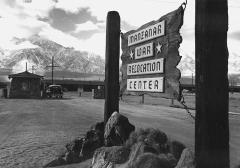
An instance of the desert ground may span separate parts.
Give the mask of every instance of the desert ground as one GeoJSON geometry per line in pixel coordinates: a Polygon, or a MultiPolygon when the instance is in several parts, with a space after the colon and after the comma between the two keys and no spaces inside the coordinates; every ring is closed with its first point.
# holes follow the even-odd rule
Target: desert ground
{"type": "MultiPolygon", "coordinates": [[[[96,122],[103,120],[104,100],[96,99],[92,99],[91,93],[85,93],[79,98],[75,92],[65,92],[64,99],[0,99],[0,168],[36,168],[41,167],[56,158],[60,152],[64,149],[65,144],[75,138],[82,135],[96,122]]],[[[149,127],[158,128],[166,133],[171,139],[175,139],[182,142],[192,149],[194,148],[194,121],[183,108],[177,108],[181,105],[175,101],[174,104],[177,107],[169,107],[171,101],[167,99],[153,98],[146,95],[144,104],[141,104],[141,97],[133,96],[123,96],[123,101],[120,101],[120,113],[128,117],[130,122],[139,128],[144,128],[149,127]]],[[[229,119],[230,123],[230,148],[231,168],[240,164],[240,94],[235,93],[230,95],[229,119]]],[[[194,94],[190,93],[185,93],[186,104],[190,109],[194,109],[194,94]]],[[[84,163],[64,166],[58,166],[69,168],[86,167],[92,161],[89,160],[84,163]]],[[[191,110],[194,116],[195,111],[191,110]]]]}

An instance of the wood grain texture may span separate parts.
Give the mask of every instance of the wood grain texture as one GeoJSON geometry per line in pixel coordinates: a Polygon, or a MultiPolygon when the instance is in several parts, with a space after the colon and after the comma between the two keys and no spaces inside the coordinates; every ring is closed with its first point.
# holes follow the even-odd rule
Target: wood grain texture
{"type": "Polygon", "coordinates": [[[228,110],[229,105],[228,80],[228,55],[227,42],[228,20],[228,0],[196,0],[195,38],[196,62],[196,109],[195,132],[195,152],[196,168],[229,168],[229,118],[228,110]]]}
{"type": "Polygon", "coordinates": [[[181,99],[180,86],[179,80],[181,76],[180,70],[176,67],[180,61],[181,57],[178,50],[181,42],[182,42],[182,38],[179,32],[180,29],[183,24],[183,19],[184,11],[181,5],[178,9],[161,17],[161,18],[155,21],[152,21],[143,25],[139,29],[130,31],[126,33],[121,35],[122,41],[122,53],[121,57],[122,61],[122,65],[121,69],[122,75],[122,80],[120,86],[120,91],[124,94],[132,94],[136,95],[149,94],[154,96],[170,98],[181,99]],[[144,92],[130,92],[126,90],[127,84],[127,79],[134,78],[156,77],[159,76],[164,76],[164,93],[144,92]],[[127,76],[127,65],[131,63],[141,62],[148,60],[157,59],[159,58],[164,58],[164,73],[160,74],[151,74],[141,75],[127,76]],[[165,35],[151,40],[147,41],[128,47],[128,36],[133,33],[148,27],[162,21],[165,20],[165,35]],[[135,49],[135,48],[144,44],[151,43],[149,42],[153,42],[153,46],[154,50],[153,53],[154,57],[149,57],[136,60],[130,58],[130,51],[135,49]],[[157,53],[156,46],[158,43],[162,44],[161,52],[157,53]]]}
{"type": "Polygon", "coordinates": [[[106,123],[113,112],[117,111],[118,113],[119,109],[119,54],[120,48],[119,50],[120,42],[120,17],[117,11],[109,11],[107,17],[106,40],[106,49],[105,70],[105,96],[104,117],[104,122],[106,123]]]}

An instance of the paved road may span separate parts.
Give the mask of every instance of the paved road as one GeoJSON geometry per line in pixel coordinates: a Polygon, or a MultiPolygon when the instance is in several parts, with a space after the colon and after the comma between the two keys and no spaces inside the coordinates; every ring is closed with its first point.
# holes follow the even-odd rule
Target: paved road
{"type": "MultiPolygon", "coordinates": [[[[74,99],[56,100],[33,100],[19,99],[15,100],[11,99],[7,100],[0,98],[0,167],[9,168],[17,168],[40,167],[45,164],[54,159],[63,147],[65,143],[77,136],[81,136],[89,127],[97,121],[102,121],[103,118],[104,100],[93,100],[89,98],[72,98],[74,99]]],[[[174,108],[159,106],[141,105],[134,103],[129,104],[125,102],[120,102],[120,112],[129,117],[130,122],[139,127],[152,127],[161,129],[168,134],[170,138],[178,140],[193,148],[194,140],[194,122],[186,113],[183,109],[174,108]]],[[[232,165],[239,164],[240,162],[240,138],[240,119],[239,115],[230,115],[230,121],[231,139],[230,143],[231,147],[231,155],[232,165]]]]}

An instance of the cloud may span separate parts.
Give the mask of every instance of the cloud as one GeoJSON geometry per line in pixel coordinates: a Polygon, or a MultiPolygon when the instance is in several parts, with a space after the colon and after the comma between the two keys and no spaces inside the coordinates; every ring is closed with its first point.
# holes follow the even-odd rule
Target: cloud
{"type": "Polygon", "coordinates": [[[13,16],[20,18],[35,17],[44,17],[48,16],[48,12],[54,7],[56,2],[55,2],[51,0],[32,0],[32,2],[30,3],[25,3],[25,1],[23,0],[1,0],[0,3],[0,15],[4,17],[13,16]]]}
{"type": "Polygon", "coordinates": [[[48,15],[49,10],[53,7],[54,3],[50,0],[45,0],[37,1],[39,0],[34,0],[30,3],[26,3],[25,4],[23,0],[1,0],[0,3],[0,16],[1,14],[0,23],[1,30],[0,33],[0,47],[4,49],[11,50],[20,49],[24,47],[29,48],[34,47],[28,43],[26,43],[19,45],[15,44],[13,40],[11,39],[18,38],[24,38],[26,39],[31,36],[41,31],[42,27],[46,26],[46,23],[45,23],[41,21],[37,20],[37,17],[43,17],[48,15]]]}
{"type": "Polygon", "coordinates": [[[12,39],[17,38],[24,38],[26,39],[33,35],[38,33],[39,32],[40,32],[43,27],[47,26],[47,24],[43,22],[36,20],[32,18],[20,19],[18,17],[10,16],[12,17],[5,18],[1,18],[0,21],[0,25],[1,29],[0,34],[0,46],[1,48],[10,50],[17,49],[20,47],[16,45],[12,39]]]}
{"type": "Polygon", "coordinates": [[[16,4],[17,8],[16,7],[14,8],[15,10],[17,9],[22,13],[27,15],[28,16],[32,16],[36,17],[36,16],[40,17],[44,17],[48,16],[48,12],[54,7],[56,2],[55,2],[51,0],[31,0],[31,3],[25,3],[25,1],[23,0],[16,0],[16,4]]]}
{"type": "MultiPolygon", "coordinates": [[[[38,34],[45,38],[49,39],[67,47],[73,47],[79,50],[83,50],[95,53],[104,56],[105,48],[105,42],[106,20],[107,12],[115,10],[119,12],[121,19],[121,31],[124,32],[134,29],[136,29],[147,22],[158,19],[165,14],[178,8],[182,2],[173,0],[164,1],[154,0],[121,0],[123,1],[112,0],[34,0],[30,3],[24,3],[24,0],[0,0],[0,26],[2,31],[0,33],[0,48],[13,49],[19,47],[11,40],[15,37],[20,38],[27,38],[35,34],[38,34]]],[[[183,38],[183,42],[180,46],[181,50],[185,51],[194,57],[195,45],[194,39],[195,15],[195,1],[189,1],[184,14],[184,24],[180,31],[183,38]]],[[[229,51],[239,54],[236,45],[231,43],[232,39],[239,43],[239,37],[240,23],[238,18],[239,14],[238,0],[229,0],[229,51]]],[[[25,45],[31,47],[27,42],[25,45]]]]}
{"type": "Polygon", "coordinates": [[[74,0],[68,1],[70,0],[58,0],[55,6],[57,8],[62,9],[69,13],[78,13],[79,9],[88,7],[90,6],[88,1],[84,0],[74,0]]]}
{"type": "Polygon", "coordinates": [[[76,32],[70,34],[73,35],[73,36],[82,40],[86,40],[92,37],[94,34],[102,32],[98,30],[84,30],[86,31],[82,31],[75,33],[76,32]]]}
{"type": "Polygon", "coordinates": [[[85,51],[90,51],[90,52],[98,54],[103,57],[105,56],[105,48],[106,40],[105,42],[106,37],[105,33],[97,33],[93,35],[92,34],[91,38],[90,38],[86,40],[82,40],[82,43],[79,49],[80,51],[82,46],[82,49],[83,47],[85,51]]]}
{"type": "Polygon", "coordinates": [[[121,20],[121,31],[123,32],[127,32],[128,31],[137,29],[137,27],[132,25],[126,21],[125,20],[121,20]]]}
{"type": "Polygon", "coordinates": [[[80,39],[75,37],[70,34],[67,34],[57,29],[55,29],[49,25],[46,25],[46,26],[42,28],[38,35],[42,37],[53,41],[57,43],[66,47],[73,47],[77,50],[83,51],[87,51],[93,53],[103,56],[104,56],[105,48],[105,33],[97,33],[93,34],[90,38],[86,39],[80,39]]]}
{"type": "Polygon", "coordinates": [[[13,48],[16,50],[22,49],[33,48],[37,48],[40,46],[34,45],[30,42],[29,41],[25,41],[19,44],[14,45],[13,48]]]}
{"type": "Polygon", "coordinates": [[[94,34],[99,33],[105,33],[105,29],[106,27],[104,22],[100,22],[95,24],[93,22],[89,21],[86,22],[81,24],[77,24],[76,27],[76,29],[72,32],[70,34],[80,39],[85,40],[86,40],[92,37],[94,34]]]}
{"type": "Polygon", "coordinates": [[[16,0],[3,0],[3,4],[4,3],[9,6],[11,7],[15,7],[16,5],[16,0]]]}
{"type": "Polygon", "coordinates": [[[81,8],[88,8],[89,10],[92,14],[92,16],[96,16],[98,20],[106,20],[107,12],[115,10],[119,12],[121,19],[135,26],[140,26],[146,22],[156,19],[157,19],[161,16],[171,11],[176,9],[179,5],[180,7],[181,2],[177,2],[172,0],[171,3],[165,3],[160,1],[138,0],[123,0],[119,1],[115,0],[80,0],[71,0],[71,4],[69,0],[59,0],[56,4],[56,8],[62,9],[66,11],[67,12],[73,13],[77,13],[81,8]],[[161,7],[164,6],[166,7],[161,7]]]}
{"type": "MultiPolygon", "coordinates": [[[[83,8],[79,9],[79,11],[74,13],[68,12],[62,9],[57,8],[53,8],[49,13],[49,15],[48,17],[50,25],[55,28],[65,32],[70,32],[75,30],[77,25],[78,27],[79,25],[87,22],[91,22],[95,24],[99,22],[97,18],[93,16],[92,15],[88,8],[83,8]]],[[[89,27],[89,24],[88,25],[89,27]]]]}
{"type": "Polygon", "coordinates": [[[76,33],[82,31],[87,31],[98,30],[99,27],[97,25],[90,21],[87,21],[87,22],[80,24],[76,24],[76,29],[74,30],[76,33]]]}
{"type": "MultiPolygon", "coordinates": [[[[37,34],[44,38],[51,40],[60,44],[66,47],[73,47],[78,50],[87,51],[98,54],[104,56],[105,44],[104,23],[99,21],[94,17],[90,13],[87,8],[81,10],[75,13],[76,14],[63,12],[61,16],[65,16],[70,20],[72,20],[72,29],[67,29],[73,32],[67,33],[53,27],[46,20],[42,21],[40,15],[31,16],[26,13],[26,9],[24,9],[18,6],[17,1],[10,5],[0,0],[0,11],[4,13],[0,19],[0,26],[2,31],[0,31],[0,48],[3,48],[5,50],[13,50],[25,48],[32,48],[36,47],[27,41],[22,43],[17,44],[13,39],[27,39],[33,35],[37,34]],[[88,34],[92,34],[86,38],[79,34],[75,34],[76,36],[75,38],[73,33],[76,29],[80,31],[77,33],[88,34]],[[100,29],[95,31],[93,27],[94,25],[100,29]],[[92,30],[89,31],[89,25],[92,26],[92,30]],[[81,22],[83,25],[79,26],[81,22]],[[83,31],[85,28],[87,31],[83,31]],[[91,25],[90,20],[93,24],[91,25]],[[24,12],[24,18],[23,14],[24,12]]],[[[51,12],[54,8],[50,10],[46,10],[46,12],[51,12]]],[[[59,24],[61,24],[61,21],[59,17],[59,24]]]]}

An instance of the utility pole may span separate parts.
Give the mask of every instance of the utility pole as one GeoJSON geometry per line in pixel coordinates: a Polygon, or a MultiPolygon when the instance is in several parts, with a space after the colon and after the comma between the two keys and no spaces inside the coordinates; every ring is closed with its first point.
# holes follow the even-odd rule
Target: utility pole
{"type": "Polygon", "coordinates": [[[196,109],[195,132],[195,152],[196,168],[229,168],[229,130],[228,107],[229,103],[228,86],[228,53],[227,42],[228,20],[228,0],[196,0],[195,30],[196,76],[195,80],[196,92],[196,109]]]}
{"type": "Polygon", "coordinates": [[[55,65],[54,64],[54,56],[52,56],[52,62],[51,66],[45,66],[47,67],[51,67],[52,72],[51,70],[52,76],[51,74],[52,80],[52,84],[54,84],[54,79],[53,81],[54,76],[53,78],[54,74],[53,76],[54,72],[54,67],[60,67],[55,65]]]}
{"type": "Polygon", "coordinates": [[[120,17],[117,11],[109,11],[107,17],[106,38],[106,53],[105,58],[106,56],[105,63],[105,96],[104,117],[104,122],[106,125],[106,123],[113,112],[115,111],[119,112],[119,65],[120,45],[120,17]]]}

